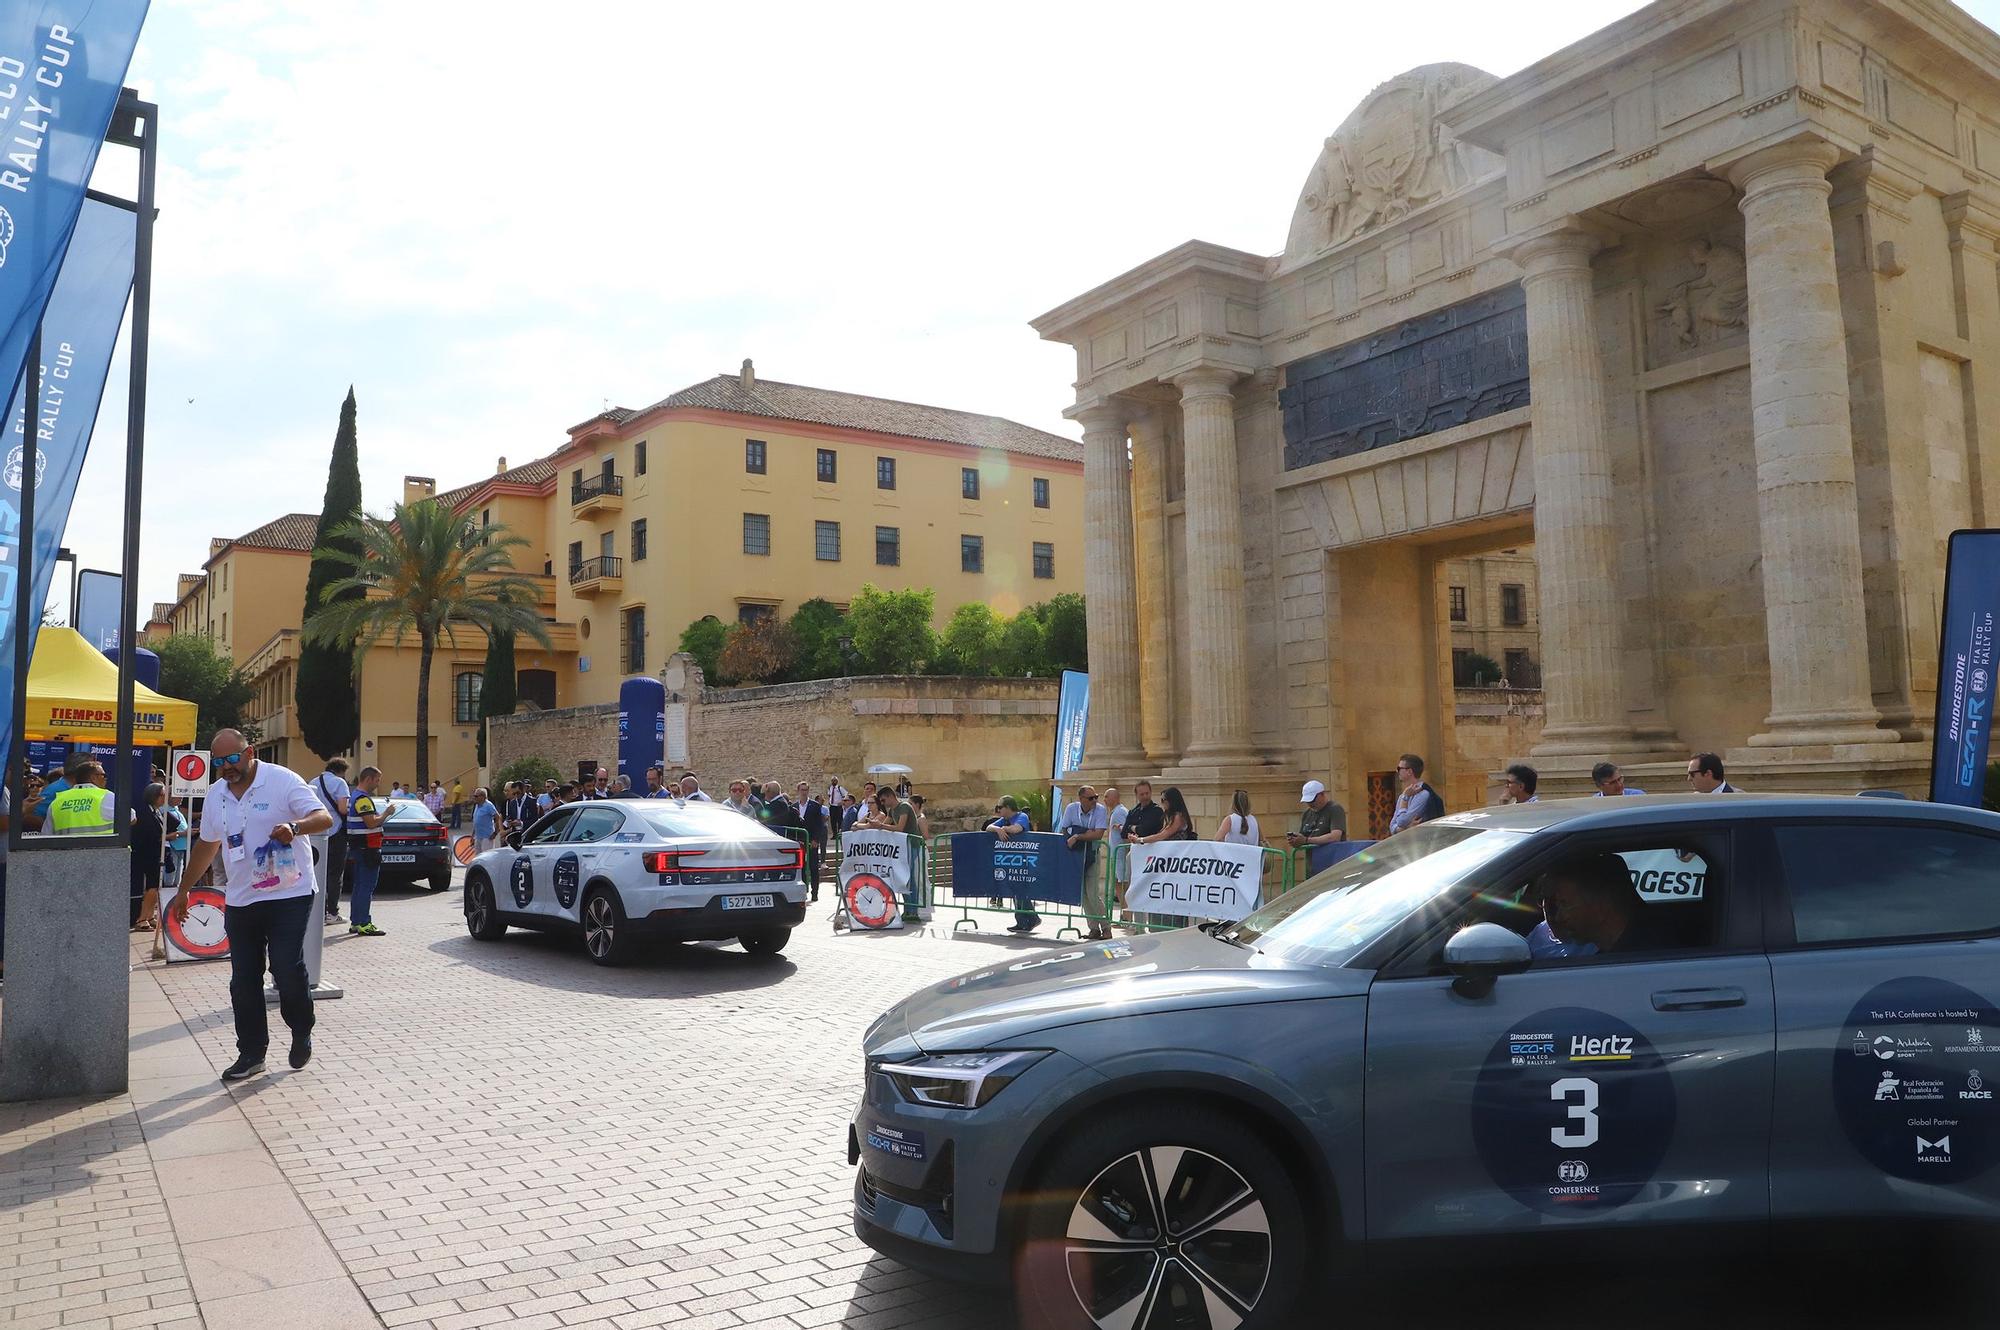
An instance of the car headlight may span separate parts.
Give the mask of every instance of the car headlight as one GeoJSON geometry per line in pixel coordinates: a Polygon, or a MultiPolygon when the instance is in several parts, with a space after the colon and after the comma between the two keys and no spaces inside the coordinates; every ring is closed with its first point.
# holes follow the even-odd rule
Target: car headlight
{"type": "Polygon", "coordinates": [[[933,1107],[975,1109],[990,1101],[998,1092],[1046,1054],[1046,1050],[1005,1051],[960,1053],[929,1056],[899,1063],[882,1063],[873,1068],[886,1076],[905,1102],[933,1107]]]}

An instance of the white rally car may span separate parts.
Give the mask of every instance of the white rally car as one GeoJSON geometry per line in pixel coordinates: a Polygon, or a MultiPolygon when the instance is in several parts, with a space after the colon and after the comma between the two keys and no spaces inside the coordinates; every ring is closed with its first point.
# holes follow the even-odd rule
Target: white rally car
{"type": "Polygon", "coordinates": [[[507,845],[480,854],[467,866],[463,905],[469,933],[478,940],[498,940],[510,925],[539,930],[580,932],[591,959],[603,965],[621,964],[646,937],[673,941],[737,939],[752,954],[776,955],[805,915],[804,850],[799,844],[717,804],[616,798],[563,805],[537,820],[507,845]]]}

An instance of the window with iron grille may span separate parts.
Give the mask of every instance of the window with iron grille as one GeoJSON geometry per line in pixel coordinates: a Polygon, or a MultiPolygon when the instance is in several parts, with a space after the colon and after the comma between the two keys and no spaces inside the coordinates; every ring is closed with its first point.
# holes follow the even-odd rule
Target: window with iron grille
{"type": "Polygon", "coordinates": [[[893,490],[897,488],[896,479],[896,459],[892,457],[877,457],[877,488],[885,490],[893,490]]]}
{"type": "Polygon", "coordinates": [[[1452,585],[1449,589],[1449,617],[1452,622],[1465,622],[1467,618],[1467,588],[1452,585]]]}
{"type": "Polygon", "coordinates": [[[631,524],[629,557],[635,562],[645,560],[647,552],[647,519],[634,519],[631,524]]]}
{"type": "Polygon", "coordinates": [[[837,482],[837,453],[830,449],[817,449],[816,472],[818,481],[828,483],[837,482]]]}
{"type": "Polygon", "coordinates": [[[478,721],[478,708],[484,676],[475,670],[457,673],[454,679],[454,721],[459,724],[469,724],[478,721]]]}
{"type": "Polygon", "coordinates": [[[583,561],[583,546],[581,541],[574,541],[569,544],[568,551],[568,567],[572,575],[580,567],[583,561]]]}
{"type": "Polygon", "coordinates": [[[1033,506],[1037,508],[1046,509],[1050,508],[1050,487],[1049,480],[1044,477],[1035,477],[1032,482],[1033,494],[1033,506]]]}
{"type": "Polygon", "coordinates": [[[961,571],[969,573],[983,573],[983,537],[974,535],[961,535],[961,571]]]}
{"type": "Polygon", "coordinates": [[[624,668],[627,673],[645,673],[645,611],[643,607],[634,607],[624,610],[624,668]]]}
{"type": "Polygon", "coordinates": [[[763,622],[772,618],[775,613],[774,607],[766,604],[739,604],[738,617],[739,623],[747,625],[763,622]]]}
{"type": "Polygon", "coordinates": [[[647,441],[639,440],[634,443],[633,470],[634,476],[645,475],[647,470],[647,441]]]}
{"type": "Polygon", "coordinates": [[[980,496],[980,474],[976,468],[967,467],[961,469],[961,482],[962,498],[970,500],[977,500],[980,496]]]}
{"type": "Polygon", "coordinates": [[[1038,579],[1051,579],[1055,577],[1053,543],[1035,542],[1033,546],[1033,576],[1038,579]]]}
{"type": "Polygon", "coordinates": [[[745,465],[746,473],[763,475],[767,473],[767,450],[765,440],[747,439],[745,445],[745,465]]]}
{"type": "Polygon", "coordinates": [[[1503,624],[1510,626],[1522,626],[1525,622],[1525,590],[1522,585],[1504,584],[1501,588],[1501,616],[1503,624]]]}
{"type": "Polygon", "coordinates": [[[831,521],[815,521],[815,558],[820,561],[839,561],[841,556],[840,551],[840,523],[831,521]]]}
{"type": "Polygon", "coordinates": [[[770,540],[770,519],[768,514],[744,513],[743,518],[743,553],[753,555],[769,555],[771,551],[770,540]]]}
{"type": "Polygon", "coordinates": [[[875,530],[875,542],[876,548],[875,561],[878,566],[900,566],[900,532],[898,527],[877,526],[875,530]]]}

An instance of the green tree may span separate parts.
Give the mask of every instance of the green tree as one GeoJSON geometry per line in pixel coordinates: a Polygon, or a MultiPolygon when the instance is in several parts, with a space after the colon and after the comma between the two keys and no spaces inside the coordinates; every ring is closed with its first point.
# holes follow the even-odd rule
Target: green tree
{"type": "Polygon", "coordinates": [[[861,669],[874,674],[901,674],[917,672],[936,652],[936,638],[930,626],[934,608],[934,592],[927,588],[920,590],[886,591],[867,583],[851,602],[847,619],[852,644],[861,669]]]}
{"type": "MultiPolygon", "coordinates": [[[[342,578],[344,565],[332,556],[337,553],[356,558],[362,553],[359,541],[341,534],[344,529],[360,520],[362,496],[358,464],[355,396],[351,386],[341,408],[310,565],[301,622],[310,621],[328,601],[327,590],[342,578]]],[[[359,737],[360,723],[355,673],[356,655],[352,643],[338,644],[304,642],[296,674],[295,703],[302,737],[312,751],[326,756],[352,750],[359,737]]],[[[363,593],[358,589],[341,594],[346,601],[358,601],[363,593]]]]}
{"type": "Polygon", "coordinates": [[[1030,609],[1011,617],[1002,628],[998,653],[1001,673],[1010,676],[1036,676],[1049,674],[1046,650],[1046,631],[1040,618],[1030,609]]]}
{"type": "Polygon", "coordinates": [[[1002,621],[984,602],[971,602],[958,606],[940,636],[936,655],[931,664],[934,673],[989,677],[995,672],[1002,631],[1002,621]]]}
{"type": "Polygon", "coordinates": [[[168,637],[155,648],[160,659],[160,693],[197,704],[196,747],[207,747],[216,730],[235,727],[253,742],[261,735],[248,714],[255,693],[249,680],[212,638],[202,634],[181,634],[168,637]]]}
{"type": "Polygon", "coordinates": [[[1045,631],[1046,673],[1057,674],[1064,670],[1088,671],[1085,599],[1080,593],[1061,593],[1033,607],[1045,631]]]}
{"type": "Polygon", "coordinates": [[[488,736],[486,721],[491,717],[512,715],[518,706],[518,695],[515,656],[515,632],[502,629],[489,635],[478,707],[477,761],[482,767],[487,764],[488,736]]]}
{"type": "Polygon", "coordinates": [[[545,757],[530,755],[509,762],[493,775],[488,795],[498,804],[503,797],[501,792],[509,781],[523,781],[528,783],[532,792],[540,793],[547,781],[560,781],[563,775],[554,764],[545,757]]]}
{"type": "Polygon", "coordinates": [[[359,554],[338,547],[317,551],[335,559],[347,573],[328,588],[325,603],[303,627],[304,640],[366,648],[386,639],[397,645],[414,633],[420,649],[415,713],[416,779],[419,787],[429,782],[430,676],[439,641],[456,642],[458,628],[476,628],[490,636],[505,631],[528,635],[546,649],[552,644],[536,608],[540,594],[532,582],[512,571],[511,553],[529,542],[502,526],[478,527],[470,513],[459,514],[432,498],[396,505],[391,518],[367,517],[338,529],[335,535],[359,540],[359,554]],[[365,593],[359,600],[343,597],[355,587],[365,593]]]}
{"type": "Polygon", "coordinates": [[[788,622],[793,641],[794,656],[790,677],[796,680],[807,680],[840,677],[847,671],[839,640],[847,633],[845,617],[833,604],[823,598],[815,597],[801,603],[788,622]]]}
{"type": "Polygon", "coordinates": [[[1455,661],[1455,684],[1459,686],[1482,687],[1496,685],[1503,674],[1499,664],[1483,653],[1472,652],[1455,661]]]}
{"type": "Polygon", "coordinates": [[[788,627],[771,616],[731,627],[720,658],[721,671],[733,682],[754,685],[775,681],[784,677],[794,661],[794,645],[788,627]]]}
{"type": "Polygon", "coordinates": [[[721,657],[727,641],[728,627],[714,616],[706,616],[689,624],[681,633],[678,650],[693,657],[702,670],[706,683],[714,687],[722,682],[721,657]]]}

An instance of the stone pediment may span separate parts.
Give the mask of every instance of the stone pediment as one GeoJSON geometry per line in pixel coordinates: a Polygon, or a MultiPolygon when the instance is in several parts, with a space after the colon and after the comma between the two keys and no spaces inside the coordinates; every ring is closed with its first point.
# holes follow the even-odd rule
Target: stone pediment
{"type": "Polygon", "coordinates": [[[1441,63],[1419,67],[1377,86],[1326,141],[1302,192],[1292,220],[1283,262],[1286,268],[1315,257],[1504,169],[1502,157],[1456,137],[1438,114],[1462,98],[1497,82],[1496,77],[1467,64],[1441,63]]]}

